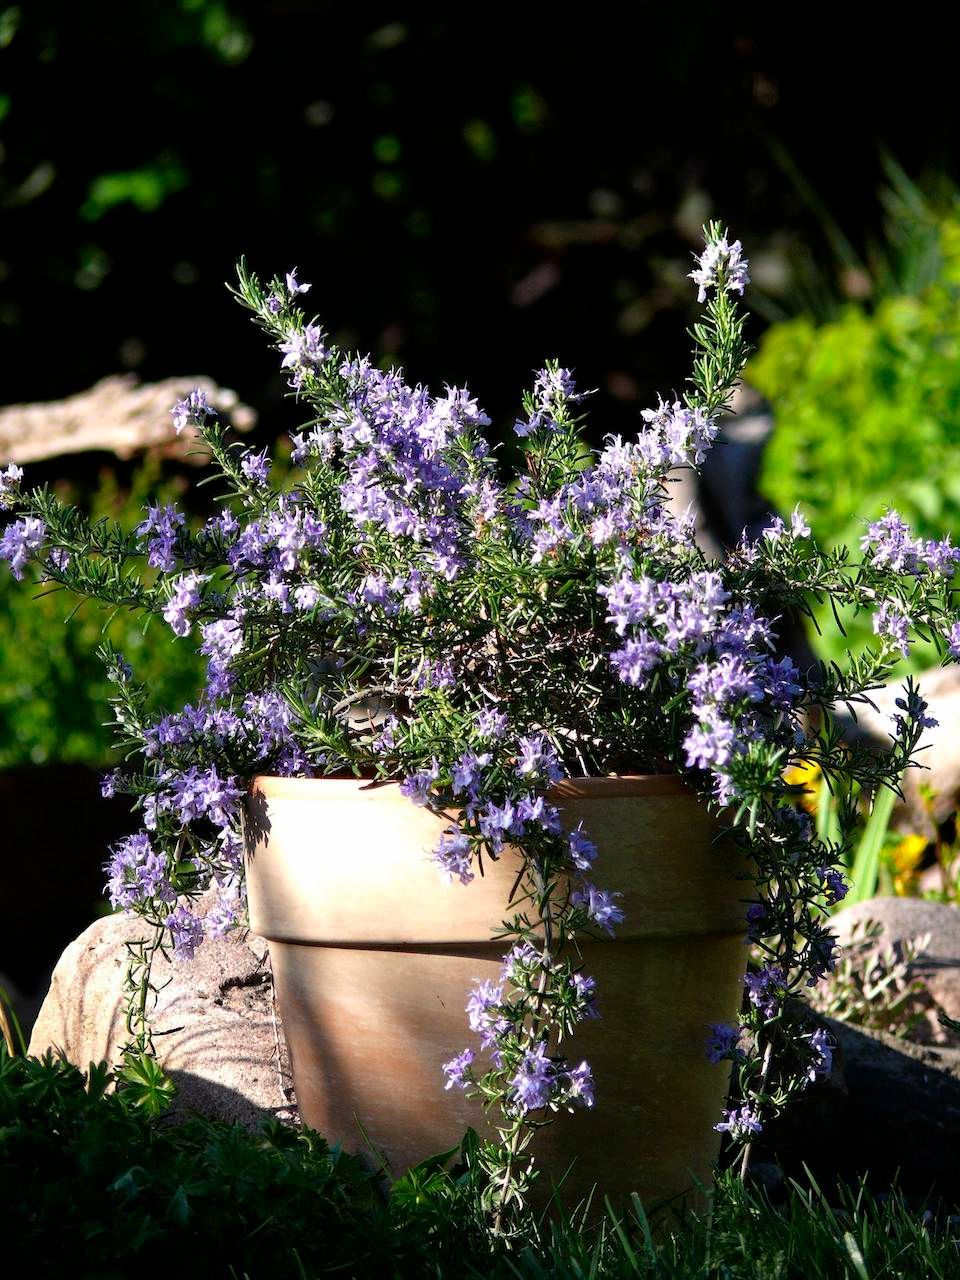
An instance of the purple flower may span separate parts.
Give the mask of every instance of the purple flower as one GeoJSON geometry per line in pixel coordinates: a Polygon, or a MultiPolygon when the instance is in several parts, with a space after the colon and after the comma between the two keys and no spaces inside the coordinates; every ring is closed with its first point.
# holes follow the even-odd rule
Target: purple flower
{"type": "Polygon", "coordinates": [[[759,936],[761,929],[765,924],[767,919],[767,911],[765,905],[761,903],[751,903],[748,907],[746,913],[746,921],[748,928],[747,935],[749,939],[756,940],[759,936]]]}
{"type": "Polygon", "coordinates": [[[948,576],[952,576],[960,563],[960,548],[953,547],[949,536],[941,541],[931,541],[922,546],[919,554],[922,561],[932,573],[948,576]]]}
{"type": "Polygon", "coordinates": [[[297,609],[306,612],[315,607],[320,598],[320,592],[314,584],[304,583],[294,589],[294,601],[297,609]]]}
{"type": "Polygon", "coordinates": [[[765,693],[777,710],[786,711],[790,709],[803,692],[803,686],[799,681],[801,674],[791,658],[785,657],[779,660],[768,659],[762,664],[759,675],[765,693]]]}
{"type": "Polygon", "coordinates": [[[25,566],[32,553],[39,551],[46,535],[46,526],[41,520],[33,517],[26,517],[9,524],[0,538],[0,559],[8,561],[13,575],[17,580],[22,580],[25,566]]]}
{"type": "Polygon", "coordinates": [[[744,981],[751,1003],[767,1018],[773,1017],[777,1012],[784,997],[786,980],[783,970],[776,966],[765,966],[756,972],[747,972],[744,981]]]}
{"type": "Polygon", "coordinates": [[[724,1023],[718,1023],[709,1025],[709,1032],[706,1044],[706,1055],[709,1062],[715,1064],[726,1058],[742,1056],[738,1047],[741,1033],[740,1027],[724,1023]]]}
{"type": "Polygon", "coordinates": [[[742,247],[739,239],[729,245],[726,232],[708,242],[703,252],[696,258],[697,266],[688,276],[698,285],[698,303],[704,303],[708,288],[722,288],[742,295],[745,287],[751,281],[748,272],[749,261],[742,254],[742,247]]]}
{"type": "Polygon", "coordinates": [[[861,550],[870,557],[874,565],[888,568],[898,573],[916,573],[918,565],[918,553],[922,544],[912,536],[912,531],[896,511],[890,510],[879,520],[869,525],[867,534],[861,538],[861,550]]]}
{"type": "Polygon", "coordinates": [[[956,621],[951,624],[947,637],[949,652],[954,657],[960,659],[960,621],[956,621]]]}
{"type": "Polygon", "coordinates": [[[798,506],[793,512],[791,516],[791,536],[795,539],[804,539],[811,536],[811,529],[801,512],[798,506]]]}
{"type": "Polygon", "coordinates": [[[578,1013],[579,1018],[595,1019],[600,1016],[596,1001],[596,981],[593,977],[579,972],[570,975],[569,984],[574,991],[580,1006],[578,1013]]]}
{"type": "Polygon", "coordinates": [[[115,846],[106,865],[108,892],[112,906],[130,909],[152,898],[157,898],[165,902],[173,902],[173,894],[166,875],[165,859],[155,851],[146,832],[140,832],[125,839],[115,846]]]}
{"type": "Polygon", "coordinates": [[[531,1050],[526,1051],[517,1074],[509,1081],[517,1102],[522,1111],[536,1110],[546,1106],[549,1102],[556,1076],[555,1066],[546,1055],[546,1046],[540,1042],[531,1050]]]}
{"type": "Polygon", "coordinates": [[[481,813],[479,823],[481,832],[494,852],[499,853],[503,846],[503,836],[510,831],[516,820],[517,815],[514,806],[510,800],[505,800],[501,806],[497,806],[493,801],[489,801],[481,813]]]}
{"type": "Polygon", "coordinates": [[[218,620],[205,625],[201,628],[202,642],[200,648],[201,653],[210,657],[219,663],[224,663],[240,652],[243,646],[243,636],[241,627],[235,620],[227,618],[218,620]]]}
{"type": "Polygon", "coordinates": [[[597,856],[597,849],[594,843],[583,833],[581,821],[576,828],[568,833],[568,846],[572,862],[578,870],[585,871],[589,869],[597,856]]]}
{"type": "Polygon", "coordinates": [[[166,923],[170,935],[175,957],[180,960],[192,960],[197,947],[203,942],[204,932],[201,921],[183,906],[178,906],[167,916],[166,923]]]}
{"type": "Polygon", "coordinates": [[[719,768],[728,762],[733,750],[735,738],[733,727],[726,721],[718,717],[711,722],[697,725],[688,733],[683,743],[687,766],[700,769],[719,768]]]}
{"type": "Polygon", "coordinates": [[[735,1138],[743,1138],[750,1134],[762,1132],[762,1125],[756,1112],[745,1104],[739,1109],[723,1110],[723,1120],[713,1127],[718,1131],[727,1131],[735,1138]]]}
{"type": "Polygon", "coordinates": [[[104,775],[100,783],[100,789],[102,798],[111,798],[115,796],[117,783],[120,777],[118,769],[104,775]]]}
{"type": "Polygon", "coordinates": [[[463,1052],[451,1060],[443,1064],[442,1069],[448,1078],[444,1088],[448,1090],[455,1085],[461,1088],[466,1088],[470,1082],[470,1065],[474,1059],[474,1053],[470,1048],[466,1048],[463,1052]]]}
{"type": "Polygon", "coordinates": [[[824,977],[833,971],[836,965],[838,944],[836,936],[825,929],[811,929],[808,934],[807,945],[801,957],[802,962],[809,976],[806,983],[807,987],[814,987],[824,977]]]}
{"type": "Polygon", "coordinates": [[[297,267],[295,267],[286,274],[285,280],[288,293],[292,296],[308,292],[312,287],[310,283],[298,283],[296,276],[297,267]]]}
{"type": "MultiPolygon", "coordinates": [[[[933,717],[925,715],[928,705],[926,701],[921,695],[919,690],[911,683],[905,688],[906,698],[896,698],[895,704],[906,716],[909,720],[918,722],[922,728],[936,728],[939,722],[933,717]]],[[[903,717],[899,715],[895,717],[898,729],[902,732],[904,725],[903,717]]]]}
{"type": "Polygon", "coordinates": [[[479,753],[469,750],[462,754],[454,766],[452,772],[452,787],[455,795],[459,796],[468,791],[480,778],[482,770],[490,763],[491,757],[489,752],[479,753]]]}
{"type": "Polygon", "coordinates": [[[220,889],[215,905],[209,909],[203,919],[203,927],[209,937],[224,937],[236,926],[242,907],[240,895],[235,885],[223,885],[220,889]]]}
{"type": "Polygon", "coordinates": [[[575,1068],[564,1073],[563,1080],[566,1092],[565,1100],[569,1101],[574,1100],[578,1101],[587,1108],[592,1108],[595,1103],[595,1085],[593,1075],[588,1063],[584,1061],[575,1068]]]}
{"type": "Polygon", "coordinates": [[[762,700],[763,692],[755,677],[753,669],[739,656],[727,654],[715,662],[704,662],[693,671],[688,680],[688,686],[693,696],[694,713],[699,717],[708,718],[712,715],[711,704],[721,705],[742,700],[757,702],[762,700]]]}
{"type": "Polygon", "coordinates": [[[831,1073],[833,1058],[833,1044],[827,1031],[823,1028],[817,1028],[811,1034],[808,1041],[812,1059],[807,1070],[807,1078],[811,1083],[819,1077],[827,1076],[831,1073]]]}
{"type": "Polygon", "coordinates": [[[522,941],[514,946],[504,957],[503,966],[503,981],[516,980],[519,971],[539,966],[541,957],[539,952],[528,941],[522,941]]]}
{"type": "Polygon", "coordinates": [[[192,571],[176,578],[173,583],[173,594],[163,610],[164,618],[179,637],[189,634],[191,624],[187,615],[187,610],[196,607],[200,600],[200,588],[207,578],[192,571]]]}
{"type": "Polygon", "coordinates": [[[471,869],[472,855],[471,842],[467,836],[451,829],[442,834],[437,848],[433,857],[450,882],[455,876],[463,884],[467,884],[475,878],[471,869]]]}
{"type": "Polygon", "coordinates": [[[434,758],[429,769],[419,771],[405,778],[400,785],[401,794],[420,807],[427,804],[432,786],[439,776],[439,767],[438,763],[434,758]]]}
{"type": "Polygon", "coordinates": [[[899,648],[905,659],[909,654],[909,633],[910,619],[899,604],[885,600],[880,606],[873,618],[873,630],[882,639],[899,648]]]}
{"type": "MultiPolygon", "coordinates": [[[[493,740],[497,740],[503,736],[507,727],[507,717],[497,711],[492,707],[484,707],[477,714],[476,721],[477,731],[481,738],[493,740]]],[[[960,623],[958,623],[958,648],[960,648],[960,623]]]]}
{"type": "Polygon", "coordinates": [[[849,888],[840,872],[836,869],[825,866],[819,869],[819,873],[822,883],[827,905],[834,905],[838,903],[847,895],[849,888]]]}
{"type": "Polygon", "coordinates": [[[621,648],[610,655],[610,660],[623,682],[635,687],[641,687],[646,681],[646,677],[659,663],[663,654],[663,646],[659,641],[642,633],[639,637],[629,639],[621,648]]]}
{"type": "Polygon", "coordinates": [[[244,475],[253,483],[262,485],[267,483],[270,470],[270,464],[267,458],[267,452],[265,448],[261,453],[247,452],[241,462],[241,469],[244,475]]]}
{"type": "Polygon", "coordinates": [[[189,424],[201,425],[206,415],[216,413],[207,402],[206,393],[199,388],[194,388],[186,398],[179,400],[170,411],[177,435],[189,424]]]}
{"type": "Polygon", "coordinates": [[[583,888],[574,892],[571,896],[571,902],[575,905],[583,907],[589,919],[612,935],[614,932],[613,925],[622,922],[624,914],[612,899],[622,897],[621,893],[600,890],[591,884],[584,882],[583,888]]]}
{"type": "Polygon", "coordinates": [[[12,507],[18,496],[23,475],[23,469],[11,462],[4,471],[0,471],[0,509],[12,507]]]}
{"type": "Polygon", "coordinates": [[[171,571],[175,566],[174,550],[179,528],[183,526],[186,517],[172,505],[148,507],[146,520],[139,525],[135,531],[138,537],[144,537],[151,533],[155,535],[148,544],[148,564],[164,571],[171,571]]]}
{"type": "Polygon", "coordinates": [[[417,681],[416,688],[421,691],[429,689],[446,689],[451,688],[457,683],[452,661],[436,661],[426,660],[422,663],[417,681]]]}
{"type": "Polygon", "coordinates": [[[521,777],[536,773],[542,775],[551,782],[558,781],[562,776],[555,751],[541,733],[519,738],[520,757],[516,767],[516,774],[521,777]]]}
{"type": "Polygon", "coordinates": [[[169,783],[169,804],[184,825],[196,819],[205,818],[221,829],[229,827],[238,810],[244,793],[231,776],[221,777],[214,765],[205,771],[191,765],[182,775],[173,777],[169,783]]]}
{"type": "Polygon", "coordinates": [[[647,425],[639,442],[648,465],[652,471],[662,471],[674,466],[701,465],[717,434],[718,423],[700,407],[688,407],[676,400],[671,404],[661,399],[656,409],[643,410],[641,415],[647,425]]]}
{"type": "Polygon", "coordinates": [[[291,368],[295,370],[294,381],[295,385],[299,385],[299,379],[304,368],[321,364],[328,358],[329,352],[324,344],[322,330],[316,325],[306,325],[302,331],[291,329],[287,332],[286,340],[279,344],[279,349],[284,357],[281,363],[281,368],[291,368]]]}
{"type": "Polygon", "coordinates": [[[556,807],[547,803],[543,795],[526,794],[518,799],[515,811],[517,824],[525,824],[532,823],[538,825],[551,832],[558,833],[562,828],[558,811],[556,807]]]}
{"type": "Polygon", "coordinates": [[[501,985],[489,980],[482,981],[469,995],[466,1007],[470,1028],[480,1035],[481,1043],[486,1047],[490,1047],[499,1035],[509,1028],[509,1022],[502,1012],[501,1005],[503,990],[501,985]]]}

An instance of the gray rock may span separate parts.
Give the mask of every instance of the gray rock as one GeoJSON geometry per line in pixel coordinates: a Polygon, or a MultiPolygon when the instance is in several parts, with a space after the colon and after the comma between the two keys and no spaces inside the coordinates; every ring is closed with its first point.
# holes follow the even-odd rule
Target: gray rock
{"type": "MultiPolygon", "coordinates": [[[[917,681],[921,695],[927,700],[930,715],[939,722],[935,727],[925,730],[920,740],[917,758],[922,767],[908,770],[903,783],[906,805],[899,806],[894,818],[896,825],[924,831],[932,837],[934,830],[919,796],[919,786],[930,786],[936,794],[932,808],[934,822],[942,822],[960,806],[960,666],[955,665],[923,672],[917,681]]],[[[858,704],[856,708],[857,723],[849,725],[848,737],[865,737],[880,744],[888,744],[893,715],[898,713],[896,700],[904,695],[901,681],[886,686],[870,695],[875,707],[858,704]]]]}
{"type": "MultiPolygon", "coordinates": [[[[913,968],[913,973],[924,982],[933,1001],[951,1018],[960,1019],[960,910],[951,905],[921,899],[902,897],[878,897],[840,910],[831,919],[831,928],[842,946],[849,941],[853,927],[858,922],[874,919],[884,929],[877,942],[881,946],[929,934],[930,943],[913,968]]],[[[957,1038],[945,1033],[939,1037],[949,1043],[960,1043],[957,1038]]]]}
{"type": "MultiPolygon", "coordinates": [[[[289,1066],[275,1001],[266,943],[257,937],[235,935],[205,942],[191,962],[168,961],[158,956],[154,965],[154,984],[160,989],[152,1021],[158,1057],[177,1085],[176,1111],[182,1114],[194,1110],[213,1118],[239,1122],[254,1129],[266,1116],[296,1122],[297,1115],[289,1066]]],[[[29,1052],[37,1056],[49,1049],[60,1050],[81,1069],[101,1060],[115,1063],[127,1037],[122,1013],[128,942],[143,936],[138,918],[118,913],[97,921],[67,947],[57,965],[30,1039],[29,1052]]]]}
{"type": "Polygon", "coordinates": [[[196,386],[205,391],[209,404],[226,417],[237,431],[249,431],[257,421],[255,411],[241,403],[235,393],[202,376],[173,377],[154,384],[141,383],[133,374],[108,376],[87,390],[60,401],[0,407],[0,463],[15,459],[21,464],[89,450],[114,452],[119,458],[129,458],[149,448],[163,455],[198,465],[205,460],[204,451],[196,451],[193,430],[176,436],[168,410],[196,386]]]}
{"type": "Polygon", "coordinates": [[[829,1081],[813,1086],[766,1128],[757,1158],[775,1159],[790,1176],[802,1177],[805,1164],[822,1184],[831,1185],[839,1178],[855,1180],[868,1173],[875,1186],[896,1183],[909,1195],[924,1197],[932,1188],[947,1201],[960,1201],[960,1049],[917,1045],[879,1032],[871,1032],[827,1019],[826,1024],[836,1040],[838,1069],[829,1081]]]}

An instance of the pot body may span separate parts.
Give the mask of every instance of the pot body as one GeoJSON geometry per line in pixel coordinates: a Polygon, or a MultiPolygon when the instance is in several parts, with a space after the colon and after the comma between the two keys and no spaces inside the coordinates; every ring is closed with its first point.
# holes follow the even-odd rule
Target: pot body
{"type": "MultiPolygon", "coordinates": [[[[247,875],[251,930],[267,938],[303,1121],[350,1151],[370,1145],[383,1154],[394,1177],[427,1156],[455,1146],[469,1126],[493,1137],[480,1105],[445,1087],[440,1065],[475,1041],[463,1013],[466,997],[480,979],[498,979],[505,945],[489,939],[504,918],[521,860],[509,849],[469,885],[445,884],[430,856],[446,823],[402,796],[397,785],[354,781],[259,778],[253,783],[247,809],[247,875]]],[[[748,895],[734,851],[716,842],[716,827],[698,799],[674,777],[565,780],[552,793],[568,827],[580,822],[598,847],[597,882],[619,892],[626,917],[615,938],[583,943],[584,971],[597,979],[601,1018],[582,1023],[566,1051],[575,1062],[587,1058],[596,1077],[597,1105],[560,1118],[536,1135],[536,1161],[556,1180],[564,1179],[564,1199],[572,1204],[596,1183],[616,1200],[636,1191],[650,1205],[684,1195],[696,1181],[709,1186],[720,1143],[715,1129],[730,1078],[727,1065],[709,1065],[703,1052],[709,1022],[736,1020],[746,960],[743,899],[748,895]]]]}

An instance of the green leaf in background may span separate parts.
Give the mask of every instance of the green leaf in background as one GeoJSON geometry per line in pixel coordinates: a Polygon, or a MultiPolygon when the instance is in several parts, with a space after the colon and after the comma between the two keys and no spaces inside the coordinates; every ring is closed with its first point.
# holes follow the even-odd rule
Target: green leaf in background
{"type": "MultiPolygon", "coordinates": [[[[801,506],[819,542],[856,546],[866,524],[893,507],[925,538],[960,532],[960,206],[955,192],[932,203],[894,169],[887,195],[891,212],[886,255],[876,256],[867,301],[845,303],[824,319],[802,314],[769,327],[746,371],[745,379],[770,401],[775,428],[764,457],[760,483],[763,494],[782,512],[801,506]]],[[[822,635],[810,635],[818,656],[830,660],[862,647],[872,637],[868,618],[845,615],[849,638],[838,636],[824,609],[822,635]]],[[[910,670],[936,664],[937,654],[928,645],[911,654],[910,670]]]]}
{"type": "Polygon", "coordinates": [[[860,842],[856,852],[850,874],[851,888],[845,900],[846,904],[854,904],[876,896],[879,875],[880,855],[897,796],[890,788],[882,787],[876,796],[860,842]]]}

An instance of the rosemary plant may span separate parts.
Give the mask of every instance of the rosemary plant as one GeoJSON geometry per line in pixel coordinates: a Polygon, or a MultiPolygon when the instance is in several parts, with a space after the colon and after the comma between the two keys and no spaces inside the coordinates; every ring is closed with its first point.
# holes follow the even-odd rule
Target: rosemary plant
{"type": "Polygon", "coordinates": [[[450,911],[482,865],[509,846],[521,852],[524,873],[505,925],[502,981],[482,983],[466,1002],[473,1042],[443,1065],[447,1086],[465,1089],[493,1111],[500,1140],[482,1146],[486,1205],[502,1225],[529,1187],[529,1146],[537,1128],[564,1110],[593,1106],[597,1089],[589,1065],[565,1054],[579,1021],[596,1014],[594,979],[583,971],[576,939],[622,920],[616,896],[595,884],[590,832],[566,828],[550,789],[562,776],[680,772],[754,860],[744,927],[766,961],[747,977],[747,1012],[737,1025],[714,1025],[705,1051],[735,1064],[744,1102],[717,1122],[742,1144],[829,1062],[829,1044],[805,1019],[799,994],[833,969],[835,947],[824,912],[846,892],[841,869],[857,814],[841,802],[837,840],[819,840],[784,770],[815,763],[840,797],[896,786],[928,721],[918,691],[908,683],[885,751],[844,744],[832,710],[867,699],[917,635],[934,641],[947,661],[960,653],[952,584],[960,553],[948,543],[918,540],[893,512],[864,530],[860,557],[816,547],[799,510],[714,562],[696,546],[691,521],[668,507],[671,472],[703,463],[746,359],[740,299],[749,276],[740,245],[713,223],[693,273],[703,311],[693,330],[693,369],[685,393],[644,412],[638,432],[591,450],[581,434],[583,395],[568,370],[551,361],[537,374],[514,430],[522,445],[523,465],[510,476],[482,434],[489,421],[465,387],[437,395],[338,347],[301,306],[308,287],[291,272],[264,285],[241,262],[235,294],[280,356],[307,423],[293,438],[293,479],[274,483],[268,456],[231,439],[198,392],[173,408],[173,430],[194,432],[220,486],[223,510],[194,533],[172,506],[152,507],[134,533],[88,520],[44,489],[23,490],[20,468],[8,467],[0,491],[11,514],[0,547],[15,574],[155,617],[208,657],[207,681],[195,704],[160,716],[119,653],[104,649],[129,766],[106,778],[105,789],[131,795],[144,829],[113,849],[107,869],[111,903],[139,913],[148,929],[131,956],[128,1066],[150,1053],[150,957],[160,946],[190,957],[206,935],[227,931],[243,916],[241,817],[246,783],[256,773],[397,780],[407,798],[444,818],[436,868],[451,881],[450,911]],[[778,647],[777,623],[826,601],[873,614],[876,643],[845,663],[800,670],[778,647]],[[214,885],[218,902],[201,920],[195,901],[214,885]]]}

